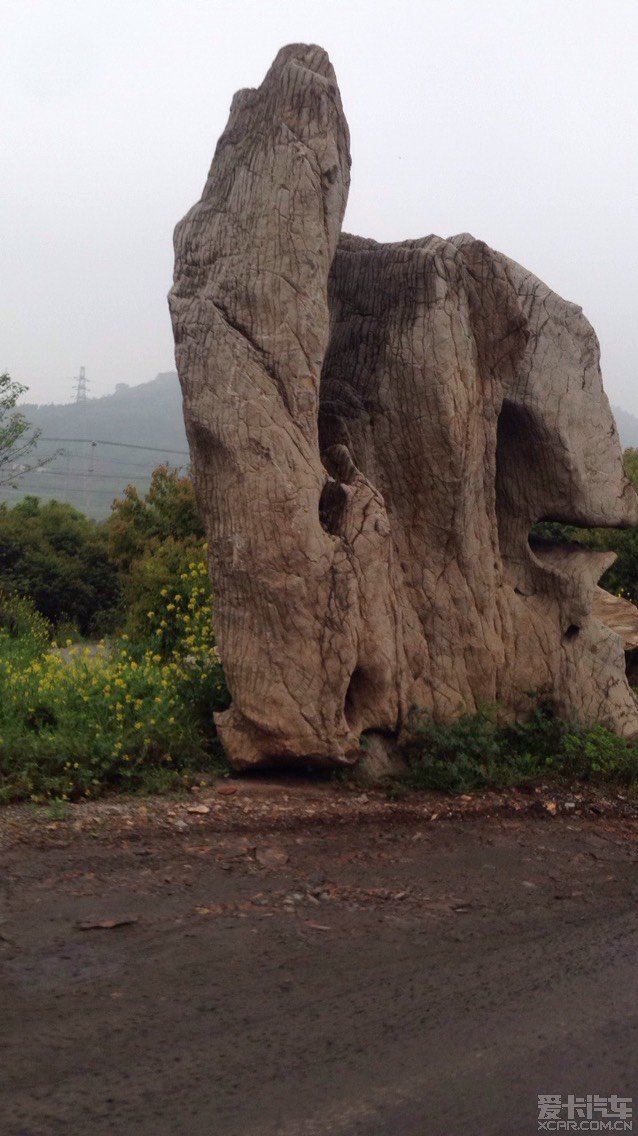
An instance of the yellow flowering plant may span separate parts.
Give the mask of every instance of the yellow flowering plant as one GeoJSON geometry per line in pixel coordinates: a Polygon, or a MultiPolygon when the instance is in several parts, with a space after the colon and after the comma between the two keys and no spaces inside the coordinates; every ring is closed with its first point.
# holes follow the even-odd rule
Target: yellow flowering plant
{"type": "Polygon", "coordinates": [[[222,760],[213,722],[213,712],[228,705],[228,695],[214,637],[212,607],[207,572],[201,556],[190,561],[176,586],[167,586],[155,609],[148,607],[146,635],[135,639],[126,635],[96,647],[53,646],[45,623],[34,620],[13,638],[6,626],[0,628],[0,800],[66,798],[97,795],[109,788],[137,789],[175,786],[194,772],[219,767],[222,760]]]}

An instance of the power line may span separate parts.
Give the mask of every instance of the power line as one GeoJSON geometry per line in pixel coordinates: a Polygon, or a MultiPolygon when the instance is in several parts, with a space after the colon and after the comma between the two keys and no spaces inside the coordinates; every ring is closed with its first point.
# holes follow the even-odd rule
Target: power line
{"type": "MultiPolygon", "coordinates": [[[[139,463],[135,463],[127,460],[122,461],[108,457],[110,458],[104,458],[102,464],[109,467],[114,466],[128,465],[132,469],[140,469],[149,470],[152,464],[152,459],[146,459],[146,461],[139,463]]],[[[69,453],[69,457],[81,458],[86,456],[80,453],[69,453]]],[[[176,465],[172,465],[168,468],[178,469],[182,467],[176,465]]],[[[114,476],[119,476],[119,473],[114,473],[114,476]]]]}
{"type": "MultiPolygon", "coordinates": [[[[10,492],[17,493],[24,489],[43,492],[51,491],[56,487],[50,486],[33,484],[21,482],[15,489],[10,490],[10,492]]],[[[103,486],[97,487],[91,489],[92,494],[107,494],[113,498],[117,496],[118,490],[103,486]]],[[[70,488],[72,493],[79,496],[84,486],[80,484],[70,488]]]]}
{"type": "Polygon", "coordinates": [[[161,447],[155,447],[143,445],[108,441],[90,438],[59,438],[46,436],[42,436],[38,441],[65,442],[101,445],[135,449],[166,454],[174,454],[182,456],[190,457],[189,452],[161,447]]]}
{"type": "MultiPolygon", "coordinates": [[[[2,486],[2,492],[9,493],[19,493],[25,490],[39,491],[42,493],[51,493],[59,487],[59,483],[52,485],[44,485],[40,482],[21,482],[15,486],[2,486]]],[[[90,492],[95,493],[111,493],[111,495],[116,495],[124,492],[127,486],[123,485],[115,486],[111,488],[107,485],[95,485],[90,492]]],[[[70,492],[76,494],[81,493],[84,487],[84,481],[80,481],[68,486],[70,492]]]]}
{"type": "Polygon", "coordinates": [[[107,479],[114,482],[118,482],[129,476],[134,478],[138,481],[150,481],[152,478],[152,474],[138,474],[134,472],[128,471],[115,472],[111,474],[107,473],[97,473],[93,471],[73,470],[48,470],[44,469],[37,477],[43,477],[56,476],[61,477],[92,478],[107,479]]]}
{"type": "MultiPolygon", "coordinates": [[[[154,459],[146,459],[139,463],[135,463],[129,459],[121,460],[110,457],[104,457],[102,463],[108,467],[125,465],[132,469],[136,469],[151,470],[155,468],[154,459]]],[[[52,454],[54,458],[58,457],[66,459],[71,459],[73,458],[86,460],[86,453],[78,451],[69,451],[65,449],[52,454]]],[[[184,467],[180,464],[167,463],[171,469],[177,470],[184,467]]],[[[116,472],[113,476],[117,476],[116,472]]]]}

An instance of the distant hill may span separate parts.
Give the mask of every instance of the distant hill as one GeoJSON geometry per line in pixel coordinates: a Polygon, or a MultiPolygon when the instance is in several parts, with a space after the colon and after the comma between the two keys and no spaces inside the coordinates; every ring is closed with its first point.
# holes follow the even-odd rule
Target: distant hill
{"type": "Polygon", "coordinates": [[[41,429],[42,435],[35,454],[41,457],[64,451],[42,470],[31,472],[21,479],[18,491],[2,487],[0,499],[13,503],[27,494],[34,494],[46,500],[53,497],[65,501],[99,519],[108,515],[113,499],[121,494],[127,484],[134,483],[143,491],[148,487],[152,470],[163,463],[182,468],[190,462],[183,421],[179,383],[175,372],[161,373],[152,381],[132,387],[120,383],[113,394],[79,403],[38,405],[21,403],[19,409],[31,424],[41,429]]]}
{"type": "Polygon", "coordinates": [[[620,436],[623,449],[630,447],[634,448],[638,448],[638,418],[626,411],[614,405],[612,409],[616,422],[620,436]]]}

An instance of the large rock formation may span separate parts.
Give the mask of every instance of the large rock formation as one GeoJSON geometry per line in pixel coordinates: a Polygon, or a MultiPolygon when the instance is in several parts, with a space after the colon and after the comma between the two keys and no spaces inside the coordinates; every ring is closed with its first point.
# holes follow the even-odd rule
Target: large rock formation
{"type": "Polygon", "coordinates": [[[176,268],[170,302],[196,488],[208,535],[219,642],[233,706],[218,718],[219,733],[236,767],[283,759],[336,763],[356,760],[361,732],[375,730],[399,737],[413,706],[444,720],[488,702],[500,702],[513,717],[526,715],[533,691],[549,695],[565,717],[600,721],[628,736],[638,731],[637,705],[625,679],[622,643],[591,614],[594,588],[610,557],[572,545],[564,550],[530,541],[530,529],[540,518],[614,527],[638,523],[638,500],[624,475],[618,438],[601,380],[597,339],[581,312],[515,263],[466,234],[447,240],[433,236],[389,245],[340,234],[349,181],[348,131],[333,70],[321,48],[295,45],[281,50],[260,88],[237,93],[200,201],[175,229],[176,268]]]}

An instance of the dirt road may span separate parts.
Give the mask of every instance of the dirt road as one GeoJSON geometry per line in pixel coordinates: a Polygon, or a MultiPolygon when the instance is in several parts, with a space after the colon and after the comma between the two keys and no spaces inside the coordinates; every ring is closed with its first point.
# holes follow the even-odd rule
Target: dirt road
{"type": "Polygon", "coordinates": [[[78,807],[63,821],[38,820],[18,809],[3,821],[0,1070],[4,1136],[474,1136],[528,1136],[537,1132],[537,1093],[638,1095],[637,870],[638,822],[629,815],[585,816],[579,806],[555,815],[540,801],[511,801],[476,812],[469,800],[451,811],[432,797],[391,804],[376,794],[353,795],[331,787],[250,785],[220,797],[212,790],[188,801],[155,805],[78,807]]]}

